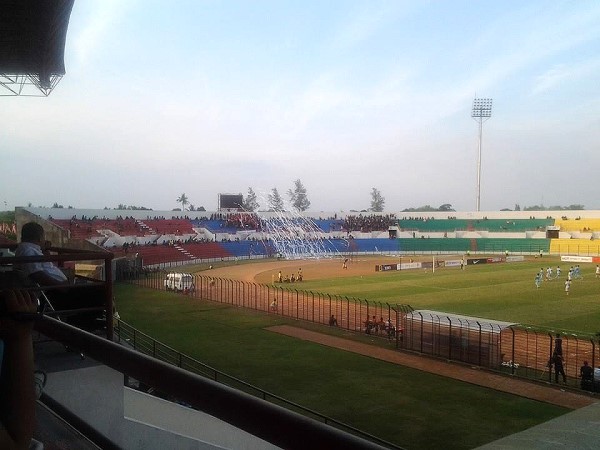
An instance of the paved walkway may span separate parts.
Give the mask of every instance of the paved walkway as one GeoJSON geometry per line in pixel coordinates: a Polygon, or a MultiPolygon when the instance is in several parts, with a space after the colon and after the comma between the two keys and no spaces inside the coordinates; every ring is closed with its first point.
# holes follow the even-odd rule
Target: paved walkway
{"type": "Polygon", "coordinates": [[[576,409],[599,403],[597,399],[588,394],[568,391],[549,384],[540,384],[525,380],[492,373],[479,369],[442,361],[420,355],[387,349],[342,338],[286,325],[268,327],[270,331],[340,349],[405,366],[493,389],[552,404],[572,409],[576,409]]]}

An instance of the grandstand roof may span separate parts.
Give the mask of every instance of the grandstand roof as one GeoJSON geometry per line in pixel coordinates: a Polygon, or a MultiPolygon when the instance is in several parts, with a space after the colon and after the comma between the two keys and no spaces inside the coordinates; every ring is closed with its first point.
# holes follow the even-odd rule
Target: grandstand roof
{"type": "Polygon", "coordinates": [[[30,87],[37,88],[37,95],[47,95],[65,73],[64,52],[68,24],[74,0],[0,0],[0,95],[35,95],[26,89],[30,87]]]}

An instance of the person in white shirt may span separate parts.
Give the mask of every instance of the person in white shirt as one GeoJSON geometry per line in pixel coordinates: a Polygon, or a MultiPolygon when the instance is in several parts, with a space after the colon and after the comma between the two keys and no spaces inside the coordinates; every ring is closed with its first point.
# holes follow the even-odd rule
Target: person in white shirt
{"type": "MultiPolygon", "coordinates": [[[[21,242],[17,247],[15,253],[15,257],[38,256],[43,256],[47,254],[47,249],[50,245],[50,242],[46,241],[43,227],[37,223],[33,222],[29,222],[23,225],[21,232],[21,242]]],[[[51,286],[67,284],[68,280],[64,273],[56,266],[51,262],[32,262],[30,263],[22,263],[18,266],[25,276],[42,286],[51,286]]]]}
{"type": "MultiPolygon", "coordinates": [[[[103,326],[102,316],[103,312],[100,308],[106,305],[106,294],[104,286],[98,285],[88,286],[82,289],[70,289],[68,277],[53,262],[25,262],[17,264],[23,275],[40,286],[51,288],[57,286],[65,287],[45,290],[45,298],[49,301],[51,308],[56,311],[73,310],[89,308],[96,308],[97,310],[79,312],[64,317],[64,321],[78,327],[89,330],[95,330],[103,326]]],[[[46,241],[43,227],[39,224],[34,222],[28,222],[21,228],[21,243],[16,247],[15,257],[25,257],[44,256],[48,255],[47,249],[51,246],[50,242],[46,241]]],[[[40,309],[45,311],[47,304],[41,304],[40,309]]]]}

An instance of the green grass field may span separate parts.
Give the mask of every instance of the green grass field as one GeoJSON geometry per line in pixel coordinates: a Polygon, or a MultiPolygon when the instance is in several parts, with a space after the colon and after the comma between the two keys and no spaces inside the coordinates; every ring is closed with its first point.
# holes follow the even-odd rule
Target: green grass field
{"type": "Polygon", "coordinates": [[[435,271],[412,270],[376,273],[358,278],[340,278],[329,280],[304,281],[302,289],[361,298],[394,304],[407,304],[416,309],[426,309],[518,323],[559,330],[593,334],[600,331],[600,279],[595,278],[595,264],[581,265],[583,279],[573,281],[569,297],[564,293],[564,283],[569,264],[560,262],[558,258],[546,258],[535,261],[469,266],[464,272],[457,268],[442,268],[435,271]],[[535,288],[534,277],[541,267],[555,267],[561,264],[562,271],[561,280],[544,281],[539,289],[535,288]]]}
{"type": "MultiPolygon", "coordinates": [[[[209,365],[273,393],[407,448],[445,448],[468,449],[527,428],[565,413],[565,409],[503,393],[284,336],[265,330],[269,326],[285,323],[314,329],[318,326],[227,305],[195,300],[180,295],[119,284],[114,290],[122,319],[163,342],[209,365]]],[[[595,279],[592,266],[583,267],[585,279],[574,281],[570,297],[565,296],[563,282],[556,281],[544,283],[538,291],[532,279],[542,265],[536,261],[471,267],[464,271],[447,268],[435,272],[413,271],[381,273],[360,277],[303,282],[302,288],[338,294],[494,319],[594,333],[600,328],[599,280],[595,279]]],[[[557,265],[557,260],[543,258],[544,267],[557,265]]],[[[347,334],[348,338],[364,339],[363,335],[347,334]]],[[[561,264],[564,277],[568,264],[561,264]]],[[[345,336],[343,329],[334,331],[345,336]]],[[[328,326],[321,331],[332,332],[328,326]]]]}

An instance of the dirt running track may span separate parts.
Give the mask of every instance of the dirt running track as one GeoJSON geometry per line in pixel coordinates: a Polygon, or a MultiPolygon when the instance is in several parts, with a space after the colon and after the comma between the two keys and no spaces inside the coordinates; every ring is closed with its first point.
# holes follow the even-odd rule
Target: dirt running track
{"type": "Polygon", "coordinates": [[[269,330],[275,332],[307,341],[313,342],[351,352],[432,373],[504,392],[572,409],[576,409],[596,403],[597,400],[587,395],[564,391],[554,387],[536,384],[527,381],[494,374],[486,371],[445,362],[419,355],[391,350],[290,326],[283,325],[269,328],[269,330]]]}
{"type": "MultiPolygon", "coordinates": [[[[566,391],[553,386],[534,383],[529,381],[496,374],[458,364],[449,363],[424,356],[390,350],[337,337],[288,326],[270,327],[272,331],[301,339],[379,359],[486,387],[540,401],[572,409],[577,409],[599,401],[589,395],[566,391]]],[[[348,264],[348,269],[342,269],[342,259],[298,261],[290,260],[261,262],[223,267],[199,272],[200,275],[240,280],[248,282],[269,284],[276,278],[279,270],[285,275],[297,274],[301,266],[304,280],[338,277],[352,277],[374,274],[375,265],[400,263],[399,257],[381,257],[355,256],[348,264]]],[[[415,261],[430,261],[430,258],[416,257],[415,261]]],[[[324,313],[322,319],[324,324],[328,316],[324,313]]],[[[402,258],[406,263],[409,258],[402,258]]]]}
{"type": "MultiPolygon", "coordinates": [[[[287,260],[263,262],[258,262],[250,264],[241,264],[217,268],[200,272],[199,275],[220,277],[258,283],[270,283],[277,278],[278,271],[281,270],[282,276],[297,275],[298,269],[302,267],[303,279],[310,280],[337,277],[354,277],[364,275],[374,275],[376,265],[383,264],[396,264],[400,262],[399,257],[375,257],[355,256],[348,263],[348,269],[342,269],[343,259],[303,260],[287,260]]],[[[408,258],[403,258],[404,262],[408,262],[408,258]]]]}

